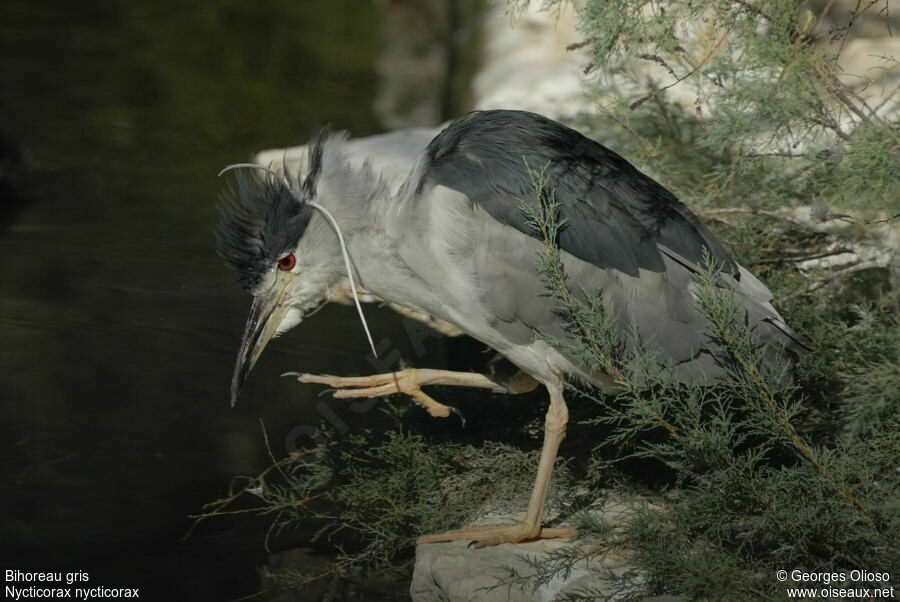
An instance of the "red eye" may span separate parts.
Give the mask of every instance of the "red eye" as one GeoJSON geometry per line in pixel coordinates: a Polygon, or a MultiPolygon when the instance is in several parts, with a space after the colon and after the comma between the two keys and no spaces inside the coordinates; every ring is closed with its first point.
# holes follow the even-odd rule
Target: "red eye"
{"type": "Polygon", "coordinates": [[[293,269],[296,263],[296,259],[294,254],[289,254],[282,258],[278,261],[278,265],[279,269],[287,271],[293,269]]]}

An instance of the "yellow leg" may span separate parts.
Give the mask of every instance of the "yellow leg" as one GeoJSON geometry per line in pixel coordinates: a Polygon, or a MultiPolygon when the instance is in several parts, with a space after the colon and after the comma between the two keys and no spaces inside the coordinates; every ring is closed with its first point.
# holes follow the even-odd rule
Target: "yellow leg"
{"type": "Polygon", "coordinates": [[[479,548],[505,543],[512,543],[541,538],[558,538],[573,537],[577,532],[570,528],[548,529],[540,527],[553,468],[559,447],[565,435],[568,412],[562,393],[562,383],[547,385],[550,396],[550,405],[545,420],[545,436],[536,479],[525,518],[521,523],[505,526],[489,526],[467,527],[445,533],[420,537],[417,543],[432,543],[459,540],[474,540],[479,548]]]}
{"type": "Polygon", "coordinates": [[[400,393],[408,394],[433,417],[446,417],[452,412],[450,407],[440,403],[421,391],[421,386],[432,385],[448,385],[490,389],[499,393],[524,393],[532,390],[539,384],[533,378],[521,371],[504,382],[493,380],[484,374],[425,369],[406,369],[395,372],[361,377],[340,377],[328,375],[315,375],[292,372],[281,376],[295,376],[299,382],[324,384],[337,389],[332,395],[336,398],[368,398],[400,393]]]}

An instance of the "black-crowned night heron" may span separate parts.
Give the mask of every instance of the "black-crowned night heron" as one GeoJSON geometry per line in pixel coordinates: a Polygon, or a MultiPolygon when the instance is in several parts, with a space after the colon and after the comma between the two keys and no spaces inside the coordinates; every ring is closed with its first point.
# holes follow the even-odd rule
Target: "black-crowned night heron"
{"type": "Polygon", "coordinates": [[[806,346],[772,307],[769,289],[733,260],[707,228],[672,194],[615,153],[571,129],[539,115],[517,111],[473,112],[451,124],[430,142],[400,187],[392,187],[368,166],[352,166],[344,153],[345,136],[325,133],[310,143],[307,177],[284,177],[265,168],[241,170],[223,205],[218,248],[254,297],[232,383],[232,402],[269,339],[296,326],[307,311],[321,304],[336,288],[361,286],[368,294],[454,326],[510,359],[525,375],[502,382],[482,374],[416,369],[366,377],[347,378],[298,374],[298,381],[336,387],[338,397],[372,397],[401,392],[410,395],[434,416],[447,416],[450,410],[421,391],[422,385],[457,385],[513,393],[532,390],[540,382],[550,393],[544,441],[536,480],[524,521],[513,526],[473,527],[422,538],[423,543],[471,538],[480,546],[572,534],[571,529],[541,529],[544,504],[557,451],[565,433],[568,412],[562,393],[566,377],[578,378],[608,390],[615,387],[609,375],[591,370],[535,333],[567,338],[564,321],[537,273],[536,258],[544,243],[523,214],[521,203],[538,203],[531,169],[544,171],[545,185],[559,204],[559,218],[566,221],[557,241],[572,294],[598,289],[627,341],[634,324],[646,346],[655,347],[681,380],[717,379],[725,370],[711,354],[712,344],[704,334],[705,318],[695,306],[693,276],[711,257],[721,269],[720,285],[734,291],[744,317],[761,341],[797,352],[806,346]]]}

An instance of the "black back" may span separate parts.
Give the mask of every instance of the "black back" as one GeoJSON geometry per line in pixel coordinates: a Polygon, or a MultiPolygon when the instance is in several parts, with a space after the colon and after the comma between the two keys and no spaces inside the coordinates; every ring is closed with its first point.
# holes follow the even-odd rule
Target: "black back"
{"type": "Polygon", "coordinates": [[[706,251],[723,270],[739,277],[737,266],[724,248],[695,215],[670,192],[617,154],[574,130],[539,115],[522,111],[497,110],[474,112],[451,124],[430,143],[426,150],[428,163],[418,184],[418,193],[427,186],[440,185],[462,192],[496,219],[528,235],[537,236],[521,211],[520,200],[537,206],[532,172],[545,172],[544,192],[553,194],[559,203],[560,217],[569,221],[559,236],[560,247],[569,253],[603,268],[615,269],[636,277],[639,269],[662,272],[666,269],[660,252],[669,252],[680,261],[701,265],[706,251]]]}

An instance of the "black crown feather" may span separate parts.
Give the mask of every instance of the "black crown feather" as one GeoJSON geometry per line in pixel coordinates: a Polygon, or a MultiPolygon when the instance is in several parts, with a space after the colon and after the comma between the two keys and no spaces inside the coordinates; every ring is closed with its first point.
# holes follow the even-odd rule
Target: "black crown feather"
{"type": "Polygon", "coordinates": [[[309,144],[309,171],[300,189],[301,199],[289,188],[286,182],[263,169],[249,167],[236,170],[235,179],[221,195],[220,220],[216,233],[217,252],[237,274],[237,281],[245,290],[252,291],[257,287],[266,271],[285,253],[294,249],[308,224],[313,209],[305,201],[314,197],[318,178],[322,169],[323,143],[330,133],[325,129],[309,144]]]}

